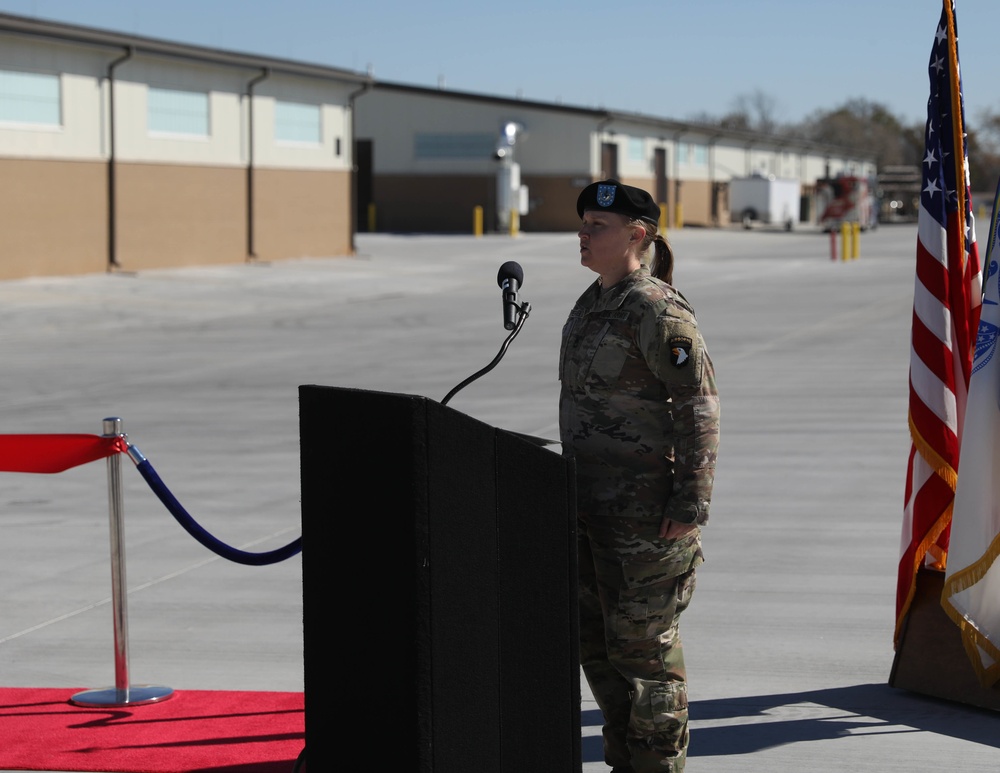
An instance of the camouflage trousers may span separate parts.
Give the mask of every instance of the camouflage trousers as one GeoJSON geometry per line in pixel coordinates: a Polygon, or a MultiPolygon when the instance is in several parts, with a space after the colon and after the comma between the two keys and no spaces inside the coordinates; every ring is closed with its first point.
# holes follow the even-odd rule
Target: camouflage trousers
{"type": "Polygon", "coordinates": [[[686,675],[678,626],[679,616],[689,605],[695,586],[695,569],[703,560],[699,530],[677,540],[665,541],[658,537],[659,522],[648,518],[592,517],[581,514],[578,534],[580,634],[580,657],[585,676],[606,721],[603,730],[605,761],[610,766],[630,767],[637,773],[680,773],[684,768],[689,737],[686,675]]]}

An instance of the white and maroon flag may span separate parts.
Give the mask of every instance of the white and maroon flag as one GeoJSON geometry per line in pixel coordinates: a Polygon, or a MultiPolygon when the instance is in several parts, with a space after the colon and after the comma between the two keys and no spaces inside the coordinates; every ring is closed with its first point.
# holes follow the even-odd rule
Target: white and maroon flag
{"type": "Polygon", "coordinates": [[[944,609],[960,627],[965,648],[982,683],[988,687],[1000,680],[1000,563],[997,559],[1000,554],[1000,360],[996,358],[1000,320],[1000,250],[997,215],[1000,208],[1000,190],[998,186],[987,246],[985,290],[976,344],[961,451],[962,464],[955,497],[948,564],[942,598],[944,609]]]}
{"type": "Polygon", "coordinates": [[[918,229],[909,383],[909,424],[912,443],[907,467],[903,527],[897,582],[895,643],[914,594],[918,569],[927,564],[940,569],[946,567],[968,386],[972,365],[973,340],[978,328],[982,280],[970,199],[954,0],[945,0],[929,61],[930,94],[928,104],[918,229]]]}

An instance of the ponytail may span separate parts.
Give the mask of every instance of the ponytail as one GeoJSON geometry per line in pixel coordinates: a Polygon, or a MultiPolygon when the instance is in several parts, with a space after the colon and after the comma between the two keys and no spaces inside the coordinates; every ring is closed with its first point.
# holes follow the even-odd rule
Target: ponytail
{"type": "Polygon", "coordinates": [[[674,262],[674,258],[671,247],[664,237],[657,232],[653,237],[651,241],[654,248],[654,254],[650,266],[651,275],[660,280],[668,284],[673,284],[672,275],[674,262]]]}
{"type": "Polygon", "coordinates": [[[672,249],[666,239],[660,233],[657,225],[646,220],[634,219],[629,224],[642,226],[646,234],[639,249],[643,255],[649,250],[651,245],[655,250],[649,266],[650,274],[657,279],[672,285],[672,276],[674,261],[672,249]]]}

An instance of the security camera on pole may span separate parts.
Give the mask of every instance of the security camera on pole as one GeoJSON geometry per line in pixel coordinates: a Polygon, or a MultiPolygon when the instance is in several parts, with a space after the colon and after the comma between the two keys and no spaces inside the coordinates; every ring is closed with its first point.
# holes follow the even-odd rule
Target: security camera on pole
{"type": "Polygon", "coordinates": [[[528,194],[526,186],[522,186],[520,180],[520,166],[515,160],[515,144],[524,131],[524,125],[511,121],[504,124],[500,132],[494,157],[499,163],[497,174],[496,214],[498,230],[506,231],[515,236],[519,230],[519,216],[527,213],[528,194]]]}

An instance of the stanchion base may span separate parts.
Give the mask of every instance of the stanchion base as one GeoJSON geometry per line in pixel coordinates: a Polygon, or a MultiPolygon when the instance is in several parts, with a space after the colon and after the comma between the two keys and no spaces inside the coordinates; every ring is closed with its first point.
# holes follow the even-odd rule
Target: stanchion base
{"type": "Polygon", "coordinates": [[[70,702],[76,705],[86,707],[114,707],[149,704],[169,699],[173,694],[173,689],[165,686],[133,685],[126,689],[108,688],[83,691],[72,696],[70,702]]]}

